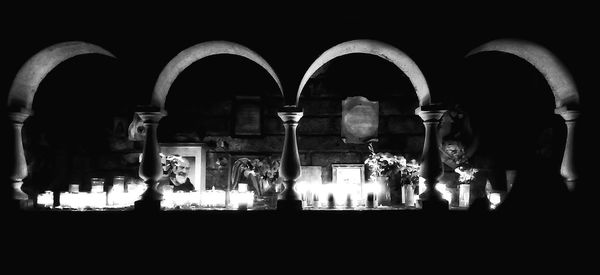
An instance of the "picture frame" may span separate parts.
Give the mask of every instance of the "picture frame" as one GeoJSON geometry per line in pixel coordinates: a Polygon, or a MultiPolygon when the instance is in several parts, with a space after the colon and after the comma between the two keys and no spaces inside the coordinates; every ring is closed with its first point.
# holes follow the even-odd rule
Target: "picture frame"
{"type": "Polygon", "coordinates": [[[160,143],[160,152],[166,155],[178,155],[184,158],[190,162],[190,170],[188,176],[196,191],[201,191],[206,190],[206,145],[202,143],[160,143]]]}
{"type": "Polygon", "coordinates": [[[331,164],[332,168],[332,183],[352,183],[359,184],[361,187],[365,182],[365,169],[364,164],[331,164]]]}

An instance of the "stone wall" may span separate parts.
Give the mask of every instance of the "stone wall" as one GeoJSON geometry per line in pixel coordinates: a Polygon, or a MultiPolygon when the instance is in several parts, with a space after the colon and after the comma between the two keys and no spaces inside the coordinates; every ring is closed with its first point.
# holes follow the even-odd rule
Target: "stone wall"
{"type": "MultiPolygon", "coordinates": [[[[225,172],[215,165],[216,160],[225,155],[231,155],[231,163],[239,157],[263,157],[269,155],[279,158],[283,147],[284,131],[281,119],[277,115],[277,111],[282,105],[282,97],[275,95],[261,95],[260,99],[261,115],[261,134],[256,136],[235,136],[234,129],[235,96],[214,100],[202,104],[193,110],[171,112],[161,123],[159,130],[159,141],[164,142],[203,142],[209,147],[207,154],[207,188],[214,186],[221,188],[226,186],[225,172]],[[216,142],[221,139],[225,142],[225,151],[216,151],[216,142]]],[[[369,152],[366,144],[345,144],[341,138],[341,118],[342,102],[348,95],[333,91],[314,91],[316,85],[310,85],[307,92],[301,96],[300,105],[305,111],[297,129],[299,154],[302,165],[322,166],[323,181],[331,181],[331,163],[363,163],[369,152]]],[[[400,92],[392,92],[382,93],[388,96],[375,98],[380,103],[379,126],[379,142],[375,144],[376,151],[388,152],[403,155],[409,159],[418,159],[423,146],[424,130],[421,119],[413,113],[418,103],[412,91],[400,92]]]]}

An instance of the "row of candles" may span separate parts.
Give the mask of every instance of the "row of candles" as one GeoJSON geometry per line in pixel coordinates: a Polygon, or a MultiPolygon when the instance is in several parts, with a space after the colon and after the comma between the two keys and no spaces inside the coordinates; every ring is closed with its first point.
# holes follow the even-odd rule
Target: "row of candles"
{"type": "MultiPolygon", "coordinates": [[[[54,206],[54,192],[48,191],[42,193],[37,196],[37,204],[43,207],[63,209],[72,209],[76,210],[97,209],[124,208],[133,206],[147,188],[145,183],[137,181],[131,181],[126,184],[122,179],[115,178],[114,184],[105,190],[104,180],[93,178],[91,192],[79,192],[79,185],[75,184],[70,185],[68,192],[62,192],[55,194],[59,196],[59,205],[54,206]]],[[[247,190],[247,184],[239,184],[239,188],[230,192],[215,189],[203,191],[181,192],[166,191],[161,202],[161,207],[168,209],[173,209],[185,207],[223,208],[242,209],[254,207],[254,192],[247,190]]]]}
{"type": "Polygon", "coordinates": [[[78,210],[93,209],[120,208],[131,207],[140,197],[147,187],[144,182],[132,180],[126,183],[123,177],[115,177],[112,185],[107,187],[105,191],[104,180],[100,178],[91,178],[92,185],[89,192],[81,192],[78,184],[70,184],[68,192],[62,192],[55,194],[51,191],[47,191],[37,196],[37,205],[44,207],[53,207],[61,209],[74,209],[78,210]],[[55,206],[54,199],[55,195],[59,195],[58,200],[59,204],[55,206]]]}
{"type": "MultiPolygon", "coordinates": [[[[321,208],[351,208],[362,207],[373,208],[385,206],[386,198],[389,205],[389,191],[379,182],[368,182],[362,185],[346,183],[317,184],[305,182],[299,182],[296,186],[296,190],[300,193],[304,207],[321,208]]],[[[411,185],[403,185],[401,189],[401,202],[404,206],[409,208],[417,206],[419,196],[427,189],[423,178],[419,179],[418,187],[411,185]]],[[[458,187],[458,208],[468,208],[470,205],[470,184],[460,184],[458,187]]],[[[442,195],[442,199],[446,200],[450,205],[453,201],[455,193],[443,183],[438,183],[435,187],[442,195]]],[[[488,192],[487,196],[490,203],[490,208],[494,210],[501,202],[501,194],[497,192],[488,192]]]]}
{"type": "Polygon", "coordinates": [[[163,195],[161,206],[166,209],[187,208],[199,207],[210,208],[244,209],[245,209],[254,207],[255,192],[247,190],[247,184],[238,184],[238,190],[233,190],[229,192],[222,190],[213,189],[204,191],[178,192],[167,191],[163,195]]]}
{"type": "MultiPolygon", "coordinates": [[[[389,191],[379,182],[369,182],[362,185],[345,183],[314,184],[316,183],[299,182],[296,186],[296,191],[301,195],[303,207],[314,208],[352,208],[363,207],[372,208],[381,207],[389,196],[389,191]]],[[[114,184],[105,191],[103,179],[92,179],[92,187],[90,192],[79,192],[78,185],[70,185],[69,192],[61,192],[58,208],[79,209],[123,208],[133,206],[147,188],[145,183],[138,181],[131,181],[126,184],[122,178],[115,178],[114,184]]],[[[191,208],[195,207],[212,208],[243,209],[253,208],[256,194],[252,191],[248,191],[247,184],[240,183],[237,190],[228,191],[222,190],[213,190],[185,192],[176,192],[168,191],[164,193],[161,205],[164,209],[191,208]]],[[[410,185],[402,186],[402,202],[405,207],[417,207],[417,197],[427,189],[424,183],[421,179],[417,191],[410,185]]],[[[458,206],[465,208],[469,206],[470,186],[466,184],[461,184],[458,191],[459,195],[458,206]]],[[[54,194],[50,191],[38,195],[37,201],[38,205],[50,207],[54,206],[54,194]]],[[[448,202],[452,202],[454,194],[445,184],[437,183],[436,188],[448,202]]],[[[490,192],[488,196],[490,206],[493,210],[501,201],[500,193],[490,192]]]]}

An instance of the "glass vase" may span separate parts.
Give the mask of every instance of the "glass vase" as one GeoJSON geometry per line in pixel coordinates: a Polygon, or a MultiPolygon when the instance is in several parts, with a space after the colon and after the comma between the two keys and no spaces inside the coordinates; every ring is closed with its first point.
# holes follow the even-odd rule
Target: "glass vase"
{"type": "Polygon", "coordinates": [[[415,205],[414,188],[412,184],[404,184],[406,185],[402,185],[402,203],[403,203],[405,207],[414,207],[415,205]]]}

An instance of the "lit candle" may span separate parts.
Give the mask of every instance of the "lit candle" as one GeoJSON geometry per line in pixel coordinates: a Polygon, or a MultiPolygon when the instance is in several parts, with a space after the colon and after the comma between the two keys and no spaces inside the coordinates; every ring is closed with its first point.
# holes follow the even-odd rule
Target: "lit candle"
{"type": "Polygon", "coordinates": [[[91,194],[92,193],[99,193],[104,192],[104,179],[100,178],[92,178],[91,182],[92,184],[91,194]]]}
{"type": "Polygon", "coordinates": [[[37,201],[38,205],[40,205],[46,207],[52,207],[53,205],[53,192],[51,191],[47,191],[43,193],[38,195],[37,201]]]}
{"type": "Polygon", "coordinates": [[[501,197],[500,193],[490,193],[488,197],[488,199],[490,202],[490,207],[491,209],[495,209],[501,201],[501,197]]]}
{"type": "Polygon", "coordinates": [[[74,193],[78,193],[79,191],[79,185],[77,184],[70,184],[69,187],[69,191],[67,192],[74,193]]]}
{"type": "Polygon", "coordinates": [[[460,184],[459,187],[459,206],[462,207],[469,207],[470,191],[470,185],[468,184],[460,184]]]}
{"type": "Polygon", "coordinates": [[[410,207],[414,207],[415,202],[414,197],[414,190],[412,185],[408,184],[409,185],[403,185],[402,188],[402,202],[405,206],[410,207]]]}

